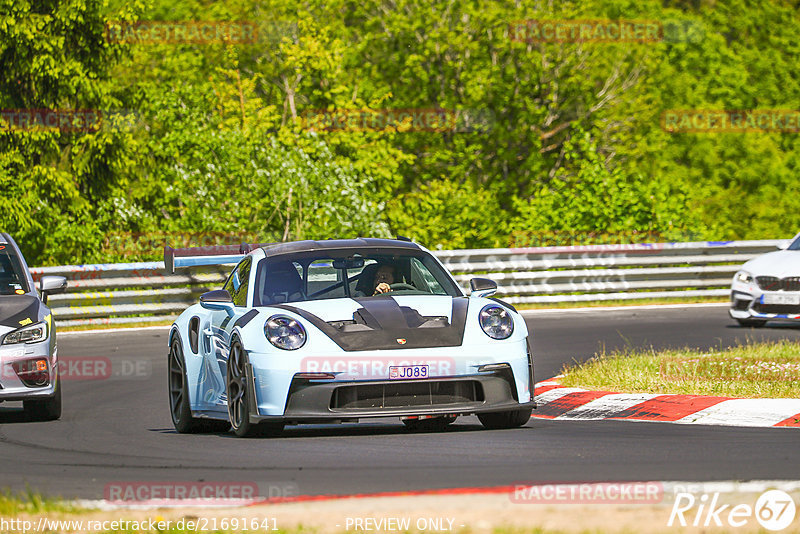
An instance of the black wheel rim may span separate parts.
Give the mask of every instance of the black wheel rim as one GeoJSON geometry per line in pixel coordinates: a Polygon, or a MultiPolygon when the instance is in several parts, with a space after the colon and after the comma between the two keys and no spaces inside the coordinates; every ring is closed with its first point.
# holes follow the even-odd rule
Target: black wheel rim
{"type": "Polygon", "coordinates": [[[231,425],[235,428],[240,428],[244,422],[244,418],[247,411],[245,393],[245,380],[243,352],[239,344],[234,344],[231,349],[228,366],[227,387],[229,415],[231,425]]]}
{"type": "Polygon", "coordinates": [[[170,350],[169,367],[169,390],[171,414],[174,423],[180,423],[182,406],[184,401],[184,373],[182,357],[178,343],[174,342],[170,350]]]}

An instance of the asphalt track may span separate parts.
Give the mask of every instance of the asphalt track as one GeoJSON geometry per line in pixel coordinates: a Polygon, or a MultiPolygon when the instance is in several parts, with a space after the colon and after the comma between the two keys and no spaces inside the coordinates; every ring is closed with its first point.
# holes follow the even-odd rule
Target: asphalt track
{"type": "MultiPolygon", "coordinates": [[[[23,491],[26,486],[51,496],[103,499],[105,484],[146,481],[256,482],[261,496],[339,494],[505,485],[523,482],[634,480],[709,480],[800,479],[800,433],[795,429],[760,429],[611,421],[557,421],[533,419],[521,430],[483,431],[476,418],[462,418],[447,432],[436,434],[409,434],[395,418],[354,425],[289,427],[281,438],[239,439],[230,434],[182,435],[173,432],[167,406],[166,383],[166,330],[63,335],[58,340],[60,357],[111,359],[114,372],[108,379],[64,381],[64,414],[60,422],[26,423],[15,403],[0,404],[0,487],[23,491]]],[[[597,350],[633,347],[718,347],[764,339],[800,339],[799,327],[776,326],[756,330],[739,328],[728,317],[724,307],[593,312],[538,313],[525,315],[533,336],[537,381],[556,375],[563,364],[591,357],[597,350]]]]}

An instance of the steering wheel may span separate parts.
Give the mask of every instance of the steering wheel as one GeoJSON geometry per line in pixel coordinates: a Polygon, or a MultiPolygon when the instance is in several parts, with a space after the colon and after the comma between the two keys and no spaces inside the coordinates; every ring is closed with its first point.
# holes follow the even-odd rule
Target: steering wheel
{"type": "Polygon", "coordinates": [[[389,286],[392,291],[397,290],[412,290],[416,291],[418,289],[417,288],[409,284],[403,283],[394,283],[389,286]]]}

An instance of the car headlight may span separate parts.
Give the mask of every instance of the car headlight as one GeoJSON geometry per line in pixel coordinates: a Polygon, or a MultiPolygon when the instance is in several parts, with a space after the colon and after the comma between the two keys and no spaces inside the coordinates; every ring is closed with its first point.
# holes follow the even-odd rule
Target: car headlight
{"type": "Polygon", "coordinates": [[[30,343],[39,342],[45,340],[48,335],[48,331],[46,322],[41,322],[31,325],[29,325],[6,334],[2,341],[2,345],[7,345],[23,343],[30,343]]]}
{"type": "Polygon", "coordinates": [[[507,310],[500,306],[491,304],[484,307],[479,314],[479,319],[481,327],[488,336],[494,339],[506,339],[513,333],[514,325],[513,319],[507,310]]]}
{"type": "Polygon", "coordinates": [[[300,348],[305,344],[307,336],[303,326],[296,320],[287,316],[277,315],[269,318],[264,326],[265,334],[271,344],[278,348],[285,350],[295,350],[300,348]]]}
{"type": "Polygon", "coordinates": [[[753,278],[752,274],[746,271],[739,271],[735,274],[734,279],[735,281],[743,283],[753,283],[753,278]]]}

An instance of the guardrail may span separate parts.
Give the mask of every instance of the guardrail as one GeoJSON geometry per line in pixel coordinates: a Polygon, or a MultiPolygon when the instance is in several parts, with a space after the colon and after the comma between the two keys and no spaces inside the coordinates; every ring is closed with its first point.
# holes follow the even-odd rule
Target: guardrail
{"type": "MultiPolygon", "coordinates": [[[[604,301],[650,298],[723,296],[728,294],[731,278],[742,263],[761,254],[776,250],[785,240],[569,246],[512,249],[447,250],[433,252],[463,286],[467,288],[473,276],[489,277],[498,283],[498,296],[513,304],[604,301]]],[[[163,262],[84,265],[32,268],[35,280],[44,275],[63,275],[69,279],[67,294],[50,296],[49,304],[60,325],[164,321],[174,317],[197,299],[202,292],[222,285],[231,266],[196,268],[172,275],[165,273],[163,262]]]]}

